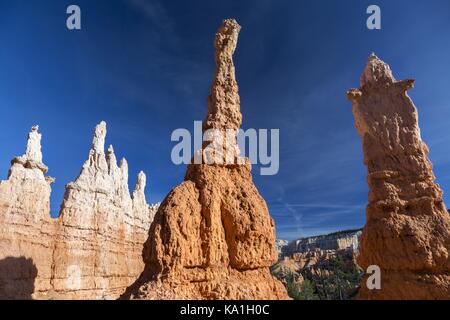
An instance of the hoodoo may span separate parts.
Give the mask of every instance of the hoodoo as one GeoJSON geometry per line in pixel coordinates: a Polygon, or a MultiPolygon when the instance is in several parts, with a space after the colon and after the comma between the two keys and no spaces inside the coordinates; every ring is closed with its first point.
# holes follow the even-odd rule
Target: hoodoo
{"type": "Polygon", "coordinates": [[[428,154],[428,148],[421,139],[416,107],[405,91],[413,87],[414,80],[397,81],[393,76],[390,67],[374,55],[371,55],[361,78],[361,88],[348,91],[348,97],[352,102],[356,128],[361,138],[364,152],[364,162],[368,169],[369,201],[366,212],[366,223],[362,236],[358,264],[365,269],[371,265],[377,265],[381,271],[381,289],[368,290],[365,278],[362,283],[359,297],[363,299],[450,299],[450,218],[442,199],[442,192],[435,180],[428,154]]]}
{"type": "Polygon", "coordinates": [[[38,126],[33,126],[28,136],[25,154],[14,158],[11,162],[7,180],[0,181],[0,299],[27,299],[43,297],[51,290],[52,267],[54,232],[54,221],[50,216],[50,203],[51,185],[54,179],[45,175],[49,168],[44,164],[41,149],[41,134],[38,130],[38,126]]]}
{"type": "Polygon", "coordinates": [[[91,149],[77,179],[66,186],[66,190],[61,208],[57,234],[62,240],[55,241],[54,252],[55,261],[54,266],[53,285],[58,297],[83,299],[116,298],[122,294],[125,288],[137,278],[144,268],[141,253],[152,218],[154,214],[146,202],[144,193],[145,183],[145,174],[140,172],[138,182],[131,198],[128,185],[128,162],[123,158],[118,166],[114,148],[110,145],[105,153],[106,123],[102,122],[95,127],[91,149]]]}
{"type": "Polygon", "coordinates": [[[0,181],[0,299],[113,299],[119,297],[129,285],[135,281],[145,267],[142,258],[142,250],[148,234],[148,230],[158,205],[149,206],[146,201],[144,191],[146,178],[142,171],[139,175],[136,187],[131,198],[128,188],[128,165],[124,158],[118,166],[112,145],[105,153],[106,124],[102,121],[95,129],[91,150],[78,178],[66,186],[66,190],[59,217],[53,220],[50,215],[50,186],[54,179],[45,175],[48,169],[44,163],[41,151],[41,135],[38,131],[38,126],[34,126],[29,134],[25,155],[13,158],[7,181],[0,181]]]}
{"type": "MultiPolygon", "coordinates": [[[[258,192],[252,180],[251,167],[248,161],[243,164],[216,161],[215,164],[189,164],[185,178],[185,181],[173,189],[167,196],[157,212],[150,231],[144,254],[146,268],[138,281],[126,291],[124,298],[153,299],[284,299],[288,298],[286,291],[282,284],[270,275],[269,268],[276,260],[274,222],[270,216],[265,202],[258,192]]],[[[238,130],[241,124],[240,102],[232,57],[236,47],[240,27],[235,20],[225,20],[216,35],[215,44],[216,71],[208,101],[208,112],[203,124],[203,131],[213,129],[225,132],[226,129],[238,130]]],[[[234,136],[225,153],[215,150],[214,157],[237,158],[240,153],[234,136]]],[[[205,144],[200,152],[203,159],[211,156],[209,147],[216,142],[213,137],[209,145],[205,144]]]]}

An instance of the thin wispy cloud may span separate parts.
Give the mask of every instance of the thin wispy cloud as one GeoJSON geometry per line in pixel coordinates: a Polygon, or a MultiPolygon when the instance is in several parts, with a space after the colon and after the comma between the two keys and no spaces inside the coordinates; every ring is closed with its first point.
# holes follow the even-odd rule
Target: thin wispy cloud
{"type": "Polygon", "coordinates": [[[175,39],[174,34],[174,22],[173,20],[160,2],[152,0],[126,0],[125,2],[148,19],[159,31],[165,34],[170,35],[170,38],[175,39]]]}

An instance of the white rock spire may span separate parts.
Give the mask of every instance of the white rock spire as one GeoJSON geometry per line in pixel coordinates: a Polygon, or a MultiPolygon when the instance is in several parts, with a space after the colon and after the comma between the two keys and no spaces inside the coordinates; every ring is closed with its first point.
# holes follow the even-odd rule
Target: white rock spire
{"type": "Polygon", "coordinates": [[[25,156],[27,160],[42,163],[41,141],[41,135],[38,131],[40,126],[36,125],[31,128],[30,134],[29,132],[28,137],[28,138],[25,156]]]}
{"type": "Polygon", "coordinates": [[[99,154],[103,154],[104,152],[105,145],[106,131],[107,133],[106,127],[106,123],[102,120],[96,127],[94,133],[92,144],[92,149],[95,153],[99,154]]]}

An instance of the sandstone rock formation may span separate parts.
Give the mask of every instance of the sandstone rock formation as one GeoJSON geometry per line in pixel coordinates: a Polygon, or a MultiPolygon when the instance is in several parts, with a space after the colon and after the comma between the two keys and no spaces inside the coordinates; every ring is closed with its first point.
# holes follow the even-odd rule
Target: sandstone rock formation
{"type": "MultiPolygon", "coordinates": [[[[275,247],[274,223],[269,214],[267,206],[252,181],[250,165],[245,160],[243,164],[222,164],[218,161],[213,164],[189,164],[184,182],[173,189],[161,204],[151,227],[144,257],[146,268],[140,279],[130,288],[124,298],[157,299],[285,299],[287,295],[283,285],[270,275],[269,266],[276,261],[277,255],[275,247]]],[[[217,135],[212,134],[210,143],[205,143],[200,153],[204,161],[213,157],[217,160],[231,159],[237,160],[239,153],[235,134],[242,121],[239,98],[232,56],[236,47],[240,27],[235,20],[225,20],[215,38],[216,60],[216,72],[208,102],[208,112],[203,124],[203,131],[214,128],[221,134],[227,129],[233,130],[234,133],[225,151],[207,147],[218,146],[217,135]]]]}
{"type": "Polygon", "coordinates": [[[300,299],[333,300],[342,300],[353,299],[357,293],[362,271],[357,265],[355,260],[356,256],[356,252],[351,246],[347,248],[338,250],[322,250],[318,248],[302,252],[295,253],[290,256],[285,256],[279,261],[271,267],[272,274],[285,283],[293,298],[300,299]],[[298,292],[304,296],[298,297],[298,292]]]}
{"type": "Polygon", "coordinates": [[[275,246],[279,256],[282,254],[284,248],[286,248],[288,246],[289,242],[288,240],[280,239],[276,239],[275,242],[275,246]]]}
{"type": "Polygon", "coordinates": [[[122,159],[118,167],[113,147],[109,146],[106,155],[104,149],[106,133],[106,124],[102,121],[95,129],[91,150],[78,178],[67,186],[60,214],[59,234],[63,236],[63,241],[55,242],[54,284],[55,291],[74,298],[85,298],[90,295],[95,298],[111,298],[118,297],[128,285],[134,281],[143,270],[142,250],[150,224],[151,213],[145,199],[144,191],[145,185],[145,174],[141,171],[132,199],[128,187],[128,165],[126,160],[122,159]]]}
{"type": "Polygon", "coordinates": [[[315,250],[317,249],[322,250],[334,250],[334,251],[347,249],[351,248],[352,250],[357,251],[361,234],[361,229],[357,230],[348,230],[336,232],[330,234],[301,238],[290,242],[285,246],[281,249],[282,255],[291,255],[297,253],[303,253],[315,250]]]}
{"type": "Polygon", "coordinates": [[[14,159],[7,180],[0,182],[0,261],[8,261],[7,266],[14,265],[18,271],[13,280],[8,273],[0,273],[0,298],[33,298],[90,299],[117,298],[138,276],[143,270],[142,250],[157,206],[149,206],[145,199],[145,174],[141,171],[132,198],[128,189],[128,165],[124,158],[118,166],[112,145],[105,155],[104,148],[106,133],[106,125],[103,121],[96,127],[90,152],[78,178],[67,186],[59,217],[53,220],[50,216],[50,197],[52,178],[46,177],[47,167],[42,163],[41,138],[37,127],[33,127],[29,136],[25,155],[14,159]],[[34,274],[34,279],[30,278],[30,273],[34,274]],[[21,264],[25,265],[21,272],[21,264]]]}
{"type": "Polygon", "coordinates": [[[52,178],[45,176],[47,168],[42,161],[41,144],[41,136],[38,132],[38,127],[34,126],[28,136],[28,141],[25,155],[12,159],[7,181],[0,181],[0,264],[8,266],[0,270],[0,298],[11,299],[31,299],[33,294],[37,297],[51,289],[51,283],[54,231],[54,222],[50,216],[50,198],[52,178]],[[37,266],[39,266],[39,272],[35,272],[37,266]]]}
{"type": "Polygon", "coordinates": [[[365,269],[370,265],[378,265],[381,270],[381,290],[368,290],[365,280],[361,284],[360,299],[450,299],[450,218],[442,199],[442,191],[435,181],[431,163],[428,157],[428,149],[421,139],[416,108],[406,92],[415,84],[413,80],[396,81],[392,73],[390,67],[372,54],[361,77],[361,88],[348,91],[348,97],[352,102],[356,128],[361,138],[364,152],[364,162],[368,169],[369,199],[366,214],[366,224],[362,235],[358,264],[365,269]]]}
{"type": "Polygon", "coordinates": [[[271,272],[288,287],[297,286],[300,292],[305,291],[304,282],[306,280],[310,282],[314,290],[308,294],[316,296],[303,297],[303,299],[352,299],[357,291],[361,270],[356,264],[356,260],[359,244],[359,239],[361,235],[361,230],[346,230],[325,235],[321,235],[302,238],[292,241],[288,244],[282,247],[278,262],[271,267],[271,272]]]}

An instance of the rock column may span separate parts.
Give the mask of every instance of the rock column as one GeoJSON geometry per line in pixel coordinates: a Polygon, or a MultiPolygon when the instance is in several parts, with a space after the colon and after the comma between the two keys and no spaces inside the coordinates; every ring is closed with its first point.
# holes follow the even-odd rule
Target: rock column
{"type": "Polygon", "coordinates": [[[211,164],[190,164],[186,172],[185,181],[171,191],[162,203],[152,225],[144,254],[146,269],[140,279],[129,289],[123,298],[158,299],[283,299],[288,297],[282,284],[270,275],[269,268],[277,259],[274,222],[270,215],[266,204],[253,183],[250,166],[246,160],[241,164],[220,161],[226,158],[234,160],[239,156],[236,140],[236,130],[240,127],[242,119],[237,85],[232,57],[236,47],[240,27],[235,20],[225,20],[215,38],[216,60],[216,71],[208,102],[208,112],[203,124],[204,134],[210,129],[209,142],[204,144],[201,153],[203,160],[213,158],[219,161],[211,164]],[[231,133],[230,141],[223,150],[215,147],[221,145],[220,137],[228,128],[231,133]]]}
{"type": "Polygon", "coordinates": [[[381,271],[381,289],[368,289],[365,278],[361,284],[360,299],[450,299],[450,218],[442,199],[442,192],[435,180],[428,154],[428,149],[420,135],[417,110],[406,91],[413,87],[414,80],[396,81],[389,66],[372,54],[361,77],[361,88],[348,91],[348,97],[352,102],[356,128],[361,138],[364,154],[364,162],[368,169],[369,201],[366,212],[366,223],[362,236],[358,264],[366,270],[370,265],[377,265],[381,271]]]}

